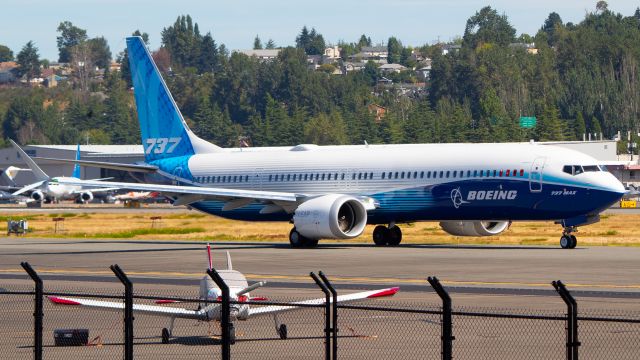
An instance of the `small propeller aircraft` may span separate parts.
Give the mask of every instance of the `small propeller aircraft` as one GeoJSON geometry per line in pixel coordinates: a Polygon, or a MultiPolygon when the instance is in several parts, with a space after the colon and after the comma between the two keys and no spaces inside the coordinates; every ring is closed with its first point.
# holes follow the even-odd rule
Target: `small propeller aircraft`
{"type": "MultiPolygon", "coordinates": [[[[252,298],[249,293],[265,285],[267,282],[259,282],[249,285],[245,276],[240,272],[233,269],[230,255],[227,251],[227,269],[218,271],[220,276],[230,288],[230,300],[232,301],[230,315],[232,325],[230,331],[231,343],[235,343],[235,328],[232,323],[237,320],[247,320],[254,317],[263,316],[273,316],[277,333],[281,339],[287,339],[287,326],[278,322],[278,314],[285,312],[304,309],[298,305],[318,305],[325,304],[325,298],[314,299],[291,303],[284,305],[250,306],[248,302],[267,300],[263,298],[252,298]]],[[[221,301],[222,291],[209,276],[204,276],[200,282],[199,300],[204,301],[194,310],[182,308],[161,306],[164,304],[176,303],[179,301],[169,300],[157,300],[155,305],[133,304],[133,311],[149,315],[165,317],[169,318],[169,328],[163,328],[161,333],[162,343],[168,343],[173,334],[174,320],[178,318],[221,323],[221,303],[211,303],[211,301],[221,301]]],[[[48,298],[53,304],[82,306],[117,311],[123,311],[124,303],[65,297],[49,296],[48,298]]],[[[385,289],[361,292],[338,296],[336,302],[351,302],[359,300],[390,296],[394,295],[399,290],[398,286],[385,289]]],[[[209,245],[207,245],[209,264],[209,269],[212,269],[212,259],[209,245]]]]}

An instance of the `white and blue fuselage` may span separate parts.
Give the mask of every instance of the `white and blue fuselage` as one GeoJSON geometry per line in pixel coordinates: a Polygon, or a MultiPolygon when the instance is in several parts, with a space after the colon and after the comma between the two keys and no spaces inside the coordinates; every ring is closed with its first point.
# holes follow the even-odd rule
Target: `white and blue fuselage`
{"type": "MultiPolygon", "coordinates": [[[[501,144],[445,144],[324,146],[302,145],[295,147],[245,149],[228,149],[214,154],[196,154],[185,159],[179,173],[186,184],[207,187],[297,193],[308,196],[336,193],[370,197],[376,200],[376,208],[368,212],[368,223],[406,222],[424,220],[566,220],[588,215],[595,215],[620,199],[625,190],[620,182],[611,174],[600,167],[595,159],[580,152],[555,146],[524,143],[501,144]],[[567,166],[582,170],[566,172],[567,166]]],[[[291,215],[284,212],[265,214],[260,212],[265,206],[257,202],[234,210],[223,211],[224,201],[199,201],[190,206],[208,213],[228,218],[246,220],[290,220],[291,215]]],[[[164,165],[164,159],[154,162],[169,179],[175,179],[175,162],[164,165]]]]}

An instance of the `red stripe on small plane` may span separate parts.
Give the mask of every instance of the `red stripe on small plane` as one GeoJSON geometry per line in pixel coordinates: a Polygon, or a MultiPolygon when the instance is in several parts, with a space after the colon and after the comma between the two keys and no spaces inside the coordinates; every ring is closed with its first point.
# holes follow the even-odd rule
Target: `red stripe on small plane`
{"type": "Polygon", "coordinates": [[[399,287],[395,287],[388,289],[375,293],[371,295],[367,296],[367,298],[371,298],[384,297],[391,296],[395,294],[399,291],[399,287]]]}
{"type": "Polygon", "coordinates": [[[155,301],[155,304],[167,304],[180,303],[180,301],[176,300],[172,300],[160,299],[155,301]]]}
{"type": "Polygon", "coordinates": [[[52,302],[56,304],[67,305],[83,305],[79,302],[78,302],[66,299],[55,297],[48,297],[48,299],[52,302]]]}
{"type": "Polygon", "coordinates": [[[268,301],[268,298],[264,297],[254,297],[250,298],[250,301],[268,301]]]}

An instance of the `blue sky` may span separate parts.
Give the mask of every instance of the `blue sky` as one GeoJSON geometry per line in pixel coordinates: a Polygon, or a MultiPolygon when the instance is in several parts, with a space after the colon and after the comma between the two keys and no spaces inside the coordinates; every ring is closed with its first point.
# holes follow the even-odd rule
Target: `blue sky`
{"type": "MultiPolygon", "coordinates": [[[[506,15],[519,33],[535,34],[551,11],[559,13],[564,22],[580,22],[586,13],[594,10],[597,0],[539,0],[535,1],[495,0],[490,2],[473,0],[332,0],[312,1],[256,0],[219,1],[213,0],[178,1],[156,0],[62,0],[56,1],[4,0],[0,6],[3,15],[0,24],[0,43],[10,47],[16,55],[29,40],[34,41],[42,58],[57,60],[56,30],[59,23],[68,20],[77,26],[87,30],[90,37],[105,36],[115,57],[125,46],[124,38],[137,29],[149,33],[152,49],[159,47],[161,29],[172,24],[180,14],[189,14],[199,25],[202,33],[211,32],[215,40],[231,49],[251,48],[256,33],[265,43],[270,37],[278,45],[292,45],[302,26],[315,27],[329,43],[336,43],[340,40],[355,41],[365,32],[376,43],[383,43],[390,36],[396,36],[406,45],[421,45],[439,40],[446,41],[462,34],[467,19],[484,6],[489,5],[506,15]]],[[[640,3],[636,0],[610,0],[609,9],[627,16],[632,15],[640,3]]]]}

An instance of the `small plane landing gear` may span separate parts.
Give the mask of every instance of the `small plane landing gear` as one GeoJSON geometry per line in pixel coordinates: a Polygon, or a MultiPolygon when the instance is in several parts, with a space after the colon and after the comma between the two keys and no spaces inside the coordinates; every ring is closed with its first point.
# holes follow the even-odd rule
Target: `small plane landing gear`
{"type": "Polygon", "coordinates": [[[576,247],[577,245],[577,238],[572,233],[578,230],[574,227],[568,227],[563,230],[563,233],[560,239],[560,244],[561,248],[566,249],[572,249],[576,247]]]}
{"type": "Polygon", "coordinates": [[[162,344],[167,344],[169,343],[170,335],[169,331],[167,328],[163,328],[162,331],[162,344]]]}
{"type": "Polygon", "coordinates": [[[280,339],[284,339],[283,340],[287,339],[287,327],[285,324],[281,324],[278,329],[278,332],[280,339]]]}
{"type": "Polygon", "coordinates": [[[381,225],[377,226],[374,230],[373,235],[373,239],[374,243],[378,246],[384,246],[386,245],[391,246],[395,246],[399,245],[402,239],[402,231],[397,225],[393,224],[393,225],[389,227],[381,225]]]}
{"type": "Polygon", "coordinates": [[[290,231],[289,238],[291,247],[296,248],[312,248],[318,246],[318,239],[310,239],[303,236],[297,231],[295,227],[290,231]]]}

